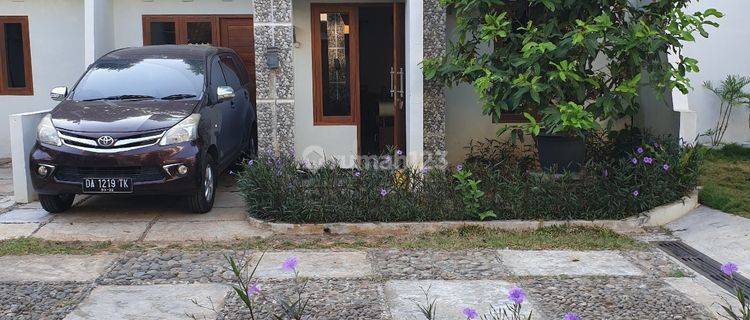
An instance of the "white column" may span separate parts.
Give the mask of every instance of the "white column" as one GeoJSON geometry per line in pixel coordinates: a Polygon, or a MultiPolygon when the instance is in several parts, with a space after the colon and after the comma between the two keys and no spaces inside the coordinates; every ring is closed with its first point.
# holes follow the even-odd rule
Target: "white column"
{"type": "Polygon", "coordinates": [[[93,62],[102,55],[114,49],[114,38],[112,12],[112,0],[85,0],[84,5],[84,45],[85,65],[87,66],[93,62]]]}
{"type": "Polygon", "coordinates": [[[424,55],[423,32],[423,0],[407,0],[406,4],[405,19],[405,36],[406,76],[407,80],[406,89],[406,149],[409,165],[415,168],[421,168],[423,165],[424,147],[423,102],[423,74],[421,64],[424,55]]]}
{"type": "MultiPolygon", "coordinates": [[[[683,93],[675,87],[672,91],[672,107],[675,112],[678,112],[680,117],[679,122],[679,138],[685,142],[692,144],[696,138],[698,133],[697,122],[697,116],[696,112],[690,109],[689,104],[688,95],[683,93]]],[[[668,61],[673,64],[677,63],[677,59],[674,55],[668,54],[668,61]]]]}

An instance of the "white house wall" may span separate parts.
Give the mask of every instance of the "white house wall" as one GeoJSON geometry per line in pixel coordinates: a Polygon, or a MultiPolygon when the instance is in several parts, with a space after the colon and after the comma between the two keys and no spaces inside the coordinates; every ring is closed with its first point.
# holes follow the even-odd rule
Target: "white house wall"
{"type": "MultiPolygon", "coordinates": [[[[725,17],[718,21],[721,25],[718,29],[708,28],[710,36],[707,40],[698,36],[696,42],[687,44],[683,53],[688,56],[695,58],[699,61],[700,73],[689,76],[694,89],[688,94],[688,108],[696,113],[696,135],[715,127],[718,117],[718,111],[719,101],[713,93],[703,87],[703,81],[711,81],[715,86],[729,74],[736,74],[750,77],[750,60],[747,56],[750,52],[750,28],[748,28],[747,14],[750,10],[750,1],[724,0],[694,2],[690,7],[689,12],[702,11],[708,8],[715,8],[724,13],[725,17]]],[[[748,116],[749,108],[738,108],[733,111],[733,116],[725,136],[725,142],[750,143],[750,130],[748,122],[748,116]]],[[[750,85],[745,89],[750,90],[750,85]]]]}
{"type": "MultiPolygon", "coordinates": [[[[357,153],[357,127],[350,125],[325,125],[313,126],[312,62],[310,0],[294,0],[293,5],[293,19],[296,41],[293,52],[295,105],[295,153],[300,156],[308,156],[312,152],[342,160],[353,158],[357,153]]],[[[345,166],[347,161],[341,161],[345,166]]]]}
{"type": "Polygon", "coordinates": [[[237,14],[254,14],[253,0],[234,0],[230,1],[220,0],[204,0],[194,1],[172,0],[155,0],[151,1],[133,0],[113,0],[114,47],[118,48],[143,45],[143,38],[142,15],[194,14],[224,14],[228,15],[237,14]]]}
{"type": "Polygon", "coordinates": [[[15,0],[0,0],[0,15],[14,16],[12,15],[28,16],[32,71],[34,94],[27,96],[0,95],[0,157],[10,157],[9,124],[9,115],[19,113],[50,109],[56,104],[49,97],[49,90],[56,86],[72,86],[85,68],[84,55],[84,0],[52,0],[48,1],[32,0],[19,1],[15,0]]]}

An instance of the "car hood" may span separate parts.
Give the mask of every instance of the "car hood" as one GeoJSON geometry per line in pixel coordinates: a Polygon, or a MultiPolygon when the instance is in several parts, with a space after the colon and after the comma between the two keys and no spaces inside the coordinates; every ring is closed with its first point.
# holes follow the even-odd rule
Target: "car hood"
{"type": "Polygon", "coordinates": [[[136,100],[110,101],[106,100],[90,101],[76,101],[64,100],[51,112],[53,125],[59,129],[80,132],[124,132],[147,131],[171,127],[192,113],[199,101],[189,100],[170,101],[166,100],[136,100]]]}

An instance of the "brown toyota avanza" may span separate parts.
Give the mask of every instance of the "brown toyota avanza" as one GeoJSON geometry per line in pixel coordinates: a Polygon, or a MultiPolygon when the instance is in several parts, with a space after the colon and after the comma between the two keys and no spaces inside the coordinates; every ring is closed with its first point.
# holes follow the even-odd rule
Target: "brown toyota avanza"
{"type": "Polygon", "coordinates": [[[256,115],[250,94],[253,85],[240,57],[231,49],[202,46],[178,46],[170,45],[119,49],[103,56],[90,66],[72,89],[57,87],[51,91],[52,99],[62,101],[39,123],[36,144],[30,156],[32,181],[44,209],[50,212],[61,212],[70,208],[76,194],[150,194],[185,195],[190,211],[203,214],[212,208],[219,174],[233,163],[244,153],[253,154],[256,149],[256,115]]]}

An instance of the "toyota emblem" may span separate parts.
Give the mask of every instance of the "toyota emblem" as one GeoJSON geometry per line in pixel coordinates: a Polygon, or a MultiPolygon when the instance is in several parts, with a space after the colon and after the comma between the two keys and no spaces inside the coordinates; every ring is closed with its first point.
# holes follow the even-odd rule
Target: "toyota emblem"
{"type": "Polygon", "coordinates": [[[113,145],[114,143],[114,138],[113,138],[110,136],[102,136],[97,139],[97,141],[98,145],[102,147],[109,147],[113,145]]]}

